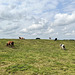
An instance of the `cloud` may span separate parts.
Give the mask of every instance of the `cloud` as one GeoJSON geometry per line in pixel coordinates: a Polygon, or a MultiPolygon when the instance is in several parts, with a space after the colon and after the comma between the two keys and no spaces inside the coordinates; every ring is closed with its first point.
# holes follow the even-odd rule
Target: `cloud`
{"type": "Polygon", "coordinates": [[[25,28],[20,31],[22,32],[28,32],[26,28],[25,28]]]}
{"type": "Polygon", "coordinates": [[[28,27],[30,28],[27,29],[38,29],[44,26],[40,25],[41,24],[34,24],[28,27]]]}
{"type": "Polygon", "coordinates": [[[46,20],[42,19],[37,19],[39,20],[35,19],[36,20],[35,23],[31,23],[33,24],[28,27],[29,28],[24,28],[20,31],[22,32],[26,32],[29,31],[27,32],[39,30],[40,28],[40,30],[43,29],[44,29],[46,22],[47,24],[46,20]]]}
{"type": "Polygon", "coordinates": [[[69,1],[64,1],[63,6],[63,11],[68,12],[66,13],[71,13],[71,12],[75,11],[75,1],[73,0],[67,0],[69,1]]]}
{"type": "MultiPolygon", "coordinates": [[[[7,37],[8,37],[7,35],[8,33],[9,37],[13,36],[17,37],[18,36],[24,36],[26,35],[27,39],[31,34],[31,38],[32,37],[38,36],[46,38],[49,36],[54,36],[52,37],[59,36],[59,38],[61,34],[61,37],[65,37],[64,36],[68,37],[68,36],[64,34],[72,33],[75,34],[74,33],[75,27],[74,29],[75,25],[74,27],[75,21],[75,10],[74,12],[75,8],[74,9],[75,5],[75,1],[69,0],[68,1],[62,0],[3,0],[5,1],[1,0],[0,1],[0,36],[7,37]],[[70,32],[72,31],[73,31],[73,32],[70,32]]],[[[73,36],[73,35],[71,36],[72,38],[73,36]]]]}
{"type": "Polygon", "coordinates": [[[49,28],[49,26],[45,33],[48,34],[54,32],[54,29],[53,28],[49,28]]]}
{"type": "Polygon", "coordinates": [[[54,20],[55,21],[51,23],[51,26],[61,26],[68,25],[74,23],[75,23],[75,13],[74,11],[71,15],[69,14],[62,14],[60,13],[55,15],[54,20]]]}
{"type": "Polygon", "coordinates": [[[38,23],[35,23],[28,27],[29,30],[35,29],[39,29],[44,27],[46,22],[47,21],[43,19],[39,19],[41,20],[36,22],[38,23]]]}
{"type": "Polygon", "coordinates": [[[73,30],[70,32],[65,33],[65,35],[70,36],[75,35],[75,30],[73,30]]]}

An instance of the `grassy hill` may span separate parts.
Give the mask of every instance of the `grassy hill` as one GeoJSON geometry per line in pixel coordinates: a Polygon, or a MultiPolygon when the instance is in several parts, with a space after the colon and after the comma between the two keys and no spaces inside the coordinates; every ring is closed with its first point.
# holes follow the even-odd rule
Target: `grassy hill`
{"type": "Polygon", "coordinates": [[[0,75],[75,75],[75,41],[63,40],[59,40],[55,41],[51,40],[41,40],[43,39],[38,40],[34,39],[35,40],[29,40],[25,39],[27,40],[13,39],[0,39],[0,75]],[[8,47],[7,48],[6,43],[10,40],[11,40],[15,42],[15,44],[14,48],[8,47]],[[62,43],[64,43],[66,47],[66,50],[61,50],[59,45],[62,43]]]}

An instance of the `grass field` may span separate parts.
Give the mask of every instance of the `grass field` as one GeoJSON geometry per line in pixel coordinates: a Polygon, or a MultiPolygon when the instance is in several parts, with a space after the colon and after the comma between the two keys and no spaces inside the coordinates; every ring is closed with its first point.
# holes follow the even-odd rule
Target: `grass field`
{"type": "Polygon", "coordinates": [[[17,39],[0,39],[0,75],[75,75],[75,41],[63,40],[59,40],[55,41],[51,40],[42,40],[44,39],[37,40],[35,39],[29,40],[30,39],[26,40],[28,39],[23,40],[17,39]],[[7,48],[6,43],[10,40],[11,40],[15,42],[15,44],[14,48],[8,47],[7,48]],[[64,43],[66,47],[66,50],[61,50],[59,45],[62,43],[64,43]]]}

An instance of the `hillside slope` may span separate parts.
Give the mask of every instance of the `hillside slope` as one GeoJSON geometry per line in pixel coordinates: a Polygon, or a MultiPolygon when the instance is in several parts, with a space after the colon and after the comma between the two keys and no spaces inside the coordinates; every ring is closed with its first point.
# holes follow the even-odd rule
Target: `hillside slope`
{"type": "Polygon", "coordinates": [[[67,40],[64,41],[60,40],[55,41],[51,40],[41,40],[43,39],[38,40],[34,39],[30,40],[24,39],[26,40],[15,39],[0,39],[0,75],[75,75],[75,41],[71,41],[67,40]],[[11,40],[15,42],[15,46],[13,48],[11,47],[7,47],[6,44],[9,40],[11,41],[11,40]],[[59,45],[62,43],[64,43],[66,47],[66,50],[61,50],[59,45]]]}

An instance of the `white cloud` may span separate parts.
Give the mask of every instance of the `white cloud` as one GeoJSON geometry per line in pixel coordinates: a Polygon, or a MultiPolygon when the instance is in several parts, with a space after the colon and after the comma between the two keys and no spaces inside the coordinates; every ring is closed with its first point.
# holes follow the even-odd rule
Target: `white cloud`
{"type": "Polygon", "coordinates": [[[42,25],[38,24],[34,24],[28,27],[30,28],[27,29],[37,29],[43,27],[42,25]]]}
{"type": "Polygon", "coordinates": [[[56,26],[60,25],[58,26],[68,25],[74,23],[75,23],[75,13],[74,11],[71,15],[67,14],[62,14],[60,13],[55,15],[54,20],[55,21],[51,23],[51,26],[56,26]]]}
{"type": "Polygon", "coordinates": [[[43,32],[39,31],[37,32],[35,32],[30,35],[37,36],[43,34],[43,32]]]}
{"type": "MultiPolygon", "coordinates": [[[[74,34],[75,33],[74,29],[75,30],[74,26],[75,22],[75,10],[74,12],[75,8],[74,9],[75,5],[75,1],[71,0],[66,1],[64,0],[0,0],[0,36],[7,37],[8,37],[7,34],[11,37],[12,36],[13,38],[13,36],[17,37],[19,35],[26,36],[24,35],[29,36],[31,33],[31,37],[38,36],[46,38],[48,37],[48,35],[55,37],[56,36],[63,37],[64,34],[65,37],[69,37],[66,35],[72,34],[70,33],[74,34]]],[[[74,37],[73,35],[70,37],[74,37]]]]}
{"type": "Polygon", "coordinates": [[[25,28],[20,31],[22,32],[27,32],[27,29],[25,28]]]}
{"type": "Polygon", "coordinates": [[[45,33],[48,34],[54,32],[54,29],[52,28],[48,28],[45,33]]]}
{"type": "Polygon", "coordinates": [[[65,27],[62,29],[63,31],[67,30],[67,27],[65,27]]]}
{"type": "Polygon", "coordinates": [[[64,35],[70,36],[75,35],[75,30],[70,31],[72,32],[68,32],[64,35]]]}
{"type": "Polygon", "coordinates": [[[28,28],[24,28],[20,31],[23,32],[33,32],[34,35],[34,31],[35,31],[39,30],[37,31],[44,29],[44,27],[47,22],[47,21],[42,18],[38,20],[34,19],[37,20],[33,23],[31,23],[33,24],[27,27],[28,28]]]}
{"type": "Polygon", "coordinates": [[[36,33],[31,34],[34,36],[35,36],[38,34],[36,33]]]}
{"type": "Polygon", "coordinates": [[[72,33],[75,34],[75,30],[73,30],[72,33]]]}

